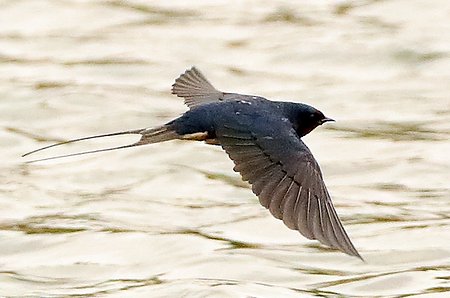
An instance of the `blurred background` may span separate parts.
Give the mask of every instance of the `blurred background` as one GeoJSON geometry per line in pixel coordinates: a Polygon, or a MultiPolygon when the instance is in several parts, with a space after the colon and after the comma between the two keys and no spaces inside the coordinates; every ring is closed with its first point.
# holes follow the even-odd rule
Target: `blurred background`
{"type": "MultiPolygon", "coordinates": [[[[0,205],[0,296],[17,297],[341,297],[447,297],[450,293],[450,158],[450,2],[446,0],[426,1],[196,1],[56,1],[0,1],[0,205]],[[320,163],[339,216],[366,263],[325,247],[290,230],[270,215],[232,169],[233,165],[221,148],[192,142],[174,142],[34,164],[25,164],[21,154],[55,142],[88,135],[160,125],[178,116],[186,110],[182,100],[169,94],[174,79],[191,65],[196,65],[218,89],[310,104],[338,122],[321,126],[304,139],[320,163]]],[[[35,158],[133,142],[136,136],[97,142],[91,141],[44,152],[35,158]]]]}

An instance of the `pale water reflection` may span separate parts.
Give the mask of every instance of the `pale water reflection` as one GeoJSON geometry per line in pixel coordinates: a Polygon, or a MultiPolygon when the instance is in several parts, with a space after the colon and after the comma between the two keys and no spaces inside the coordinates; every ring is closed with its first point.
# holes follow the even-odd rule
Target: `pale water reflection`
{"type": "MultiPolygon", "coordinates": [[[[195,5],[185,1],[70,1],[0,1],[0,148],[3,158],[0,174],[0,296],[15,297],[379,297],[447,297],[450,293],[450,160],[450,103],[449,96],[450,68],[449,1],[313,1],[204,2],[195,5]],[[195,143],[174,142],[38,164],[24,164],[19,155],[38,147],[74,137],[158,125],[186,111],[181,100],[170,95],[170,84],[190,65],[197,65],[219,89],[309,103],[339,121],[319,128],[305,138],[322,167],[339,215],[366,263],[307,240],[270,216],[232,169],[233,164],[219,148],[195,143]]],[[[131,141],[127,138],[65,147],[50,152],[56,154],[131,141]]]]}

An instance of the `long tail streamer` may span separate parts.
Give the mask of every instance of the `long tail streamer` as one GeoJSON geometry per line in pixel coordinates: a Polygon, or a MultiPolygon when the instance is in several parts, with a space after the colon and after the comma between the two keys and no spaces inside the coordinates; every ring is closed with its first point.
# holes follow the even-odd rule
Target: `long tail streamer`
{"type": "Polygon", "coordinates": [[[132,144],[108,148],[86,151],[69,154],[61,155],[28,161],[26,163],[35,163],[35,162],[51,160],[62,158],[82,155],[100,152],[109,151],[139,146],[154,143],[162,142],[174,139],[180,138],[180,136],[172,130],[166,125],[160,127],[152,129],[139,129],[119,132],[97,135],[79,138],[66,141],[46,146],[29,152],[22,155],[22,158],[50,148],[80,141],[99,138],[131,134],[136,134],[141,135],[140,140],[132,144]]]}

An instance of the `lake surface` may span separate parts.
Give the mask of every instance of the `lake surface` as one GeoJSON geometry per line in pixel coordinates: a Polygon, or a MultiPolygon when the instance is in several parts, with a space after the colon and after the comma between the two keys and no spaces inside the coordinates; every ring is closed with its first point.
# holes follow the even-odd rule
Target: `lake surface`
{"type": "MultiPolygon", "coordinates": [[[[414,297],[449,297],[450,291],[450,2],[446,0],[431,1],[204,1],[195,5],[186,1],[0,1],[0,148],[3,161],[0,165],[0,297],[414,297]],[[160,125],[186,111],[182,100],[169,94],[174,78],[194,64],[221,90],[260,95],[271,99],[304,102],[316,107],[338,122],[322,125],[304,139],[320,163],[334,204],[347,230],[366,263],[306,239],[271,216],[232,169],[233,164],[219,147],[180,141],[27,165],[19,155],[50,143],[83,136],[160,125]]],[[[125,137],[98,142],[90,141],[43,152],[35,158],[133,142],[137,137],[125,137]]]]}

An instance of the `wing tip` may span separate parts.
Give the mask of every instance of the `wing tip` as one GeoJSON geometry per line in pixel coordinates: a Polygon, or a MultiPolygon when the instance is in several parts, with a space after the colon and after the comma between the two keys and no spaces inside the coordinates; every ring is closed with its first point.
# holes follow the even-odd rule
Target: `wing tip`
{"type": "Polygon", "coordinates": [[[192,76],[195,74],[203,76],[199,70],[194,65],[189,68],[188,68],[181,74],[176,78],[174,82],[171,86],[171,93],[178,96],[179,97],[183,97],[180,93],[183,89],[187,89],[189,87],[193,87],[191,86],[181,86],[182,83],[186,83],[191,84],[196,82],[192,82],[192,76]]]}
{"type": "Polygon", "coordinates": [[[353,256],[359,258],[362,262],[366,263],[366,261],[361,255],[351,242],[350,243],[351,245],[349,250],[342,251],[345,253],[351,256],[353,256]]]}

